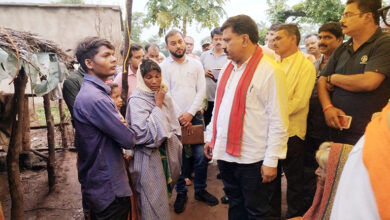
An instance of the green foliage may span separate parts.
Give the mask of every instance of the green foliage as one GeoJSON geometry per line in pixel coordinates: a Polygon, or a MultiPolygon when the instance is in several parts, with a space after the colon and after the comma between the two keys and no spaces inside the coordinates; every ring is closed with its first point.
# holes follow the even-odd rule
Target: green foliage
{"type": "Polygon", "coordinates": [[[266,0],[267,4],[269,7],[270,8],[266,10],[270,22],[273,23],[277,21],[285,22],[284,13],[284,12],[289,10],[289,6],[286,4],[287,0],[266,0]]]}
{"type": "Polygon", "coordinates": [[[147,10],[146,21],[147,23],[160,26],[159,33],[160,36],[168,29],[172,27],[180,27],[184,34],[186,33],[187,24],[191,24],[195,21],[199,23],[202,27],[206,27],[210,28],[218,26],[218,22],[220,18],[227,14],[226,13],[222,6],[226,0],[148,0],[146,6],[147,10]]]}
{"type": "Polygon", "coordinates": [[[306,0],[303,4],[303,11],[305,11],[307,15],[308,21],[308,22],[315,23],[319,23],[321,24],[327,22],[335,21],[339,21],[345,7],[344,4],[342,4],[340,0],[326,0],[316,1],[306,0]]]}
{"type": "MultiPolygon", "coordinates": [[[[40,125],[46,125],[46,120],[45,115],[44,108],[43,106],[41,107],[36,108],[36,112],[38,120],[40,125]]],[[[60,123],[60,119],[59,108],[57,107],[53,107],[52,105],[51,110],[51,114],[52,114],[54,119],[54,123],[56,124],[60,123]]],[[[64,110],[65,116],[69,118],[70,117],[70,113],[67,107],[64,107],[64,110]]]]}
{"type": "MultiPolygon", "coordinates": [[[[145,23],[145,14],[142,12],[133,12],[132,15],[131,34],[130,39],[131,37],[131,42],[141,42],[142,29],[143,30],[144,28],[148,28],[151,26],[146,24],[145,23]]],[[[125,23],[124,24],[125,26],[125,23]]]]}
{"type": "Polygon", "coordinates": [[[261,23],[257,23],[258,28],[259,32],[259,42],[257,42],[261,45],[264,45],[265,43],[265,37],[269,29],[268,30],[267,26],[265,22],[259,22],[261,23]]]}
{"type": "Polygon", "coordinates": [[[268,28],[263,28],[259,30],[259,43],[260,45],[264,45],[265,43],[265,38],[267,31],[268,33],[268,28]]]}
{"type": "Polygon", "coordinates": [[[293,20],[297,20],[299,22],[305,22],[315,24],[322,24],[326,22],[335,21],[339,21],[341,15],[345,7],[340,0],[323,0],[317,1],[309,0],[305,0],[291,7],[286,4],[287,0],[266,0],[269,7],[267,11],[267,15],[269,16],[271,23],[277,21],[286,22],[287,19],[291,17],[293,20]]]}

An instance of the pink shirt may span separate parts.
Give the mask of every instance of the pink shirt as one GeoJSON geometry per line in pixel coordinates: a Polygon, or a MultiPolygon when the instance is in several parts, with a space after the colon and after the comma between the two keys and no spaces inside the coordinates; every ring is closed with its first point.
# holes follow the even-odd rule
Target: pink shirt
{"type": "MultiPolygon", "coordinates": [[[[136,89],[137,83],[136,74],[132,72],[132,71],[129,66],[128,71],[128,94],[127,99],[129,98],[132,92],[136,89]]],[[[118,84],[119,89],[122,91],[122,72],[119,72],[117,76],[115,77],[114,82],[114,83],[118,84]]],[[[127,103],[127,100],[123,100],[126,101],[127,103]]]]}

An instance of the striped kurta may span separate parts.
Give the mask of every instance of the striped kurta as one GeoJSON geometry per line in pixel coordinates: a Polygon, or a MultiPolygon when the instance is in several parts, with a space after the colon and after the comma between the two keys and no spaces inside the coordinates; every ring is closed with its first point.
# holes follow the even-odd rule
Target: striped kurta
{"type": "Polygon", "coordinates": [[[126,120],[136,134],[136,146],[134,149],[134,154],[129,167],[131,177],[133,181],[135,189],[138,194],[137,200],[141,215],[141,219],[146,220],[170,220],[168,195],[166,181],[160,156],[159,149],[161,145],[168,137],[167,119],[160,108],[155,105],[154,94],[147,93],[138,91],[134,91],[129,100],[126,117],[126,120]]]}

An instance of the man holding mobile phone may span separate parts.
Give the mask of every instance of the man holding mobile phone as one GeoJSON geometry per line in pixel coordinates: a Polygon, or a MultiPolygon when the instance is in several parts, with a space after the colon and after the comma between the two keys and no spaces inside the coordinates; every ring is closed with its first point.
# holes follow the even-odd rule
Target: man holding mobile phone
{"type": "Polygon", "coordinates": [[[390,36],[383,33],[379,27],[379,14],[377,11],[381,6],[381,0],[348,0],[346,7],[340,21],[342,26],[343,34],[351,35],[351,39],[344,43],[336,49],[322,72],[318,84],[318,94],[322,107],[327,125],[332,128],[331,133],[331,137],[332,141],[354,145],[363,134],[372,114],[379,111],[385,106],[390,95],[390,64],[388,61],[390,58],[390,36]],[[344,115],[351,116],[352,121],[349,129],[344,129],[340,121],[340,117],[345,118],[344,115]]]}
{"type": "Polygon", "coordinates": [[[200,58],[205,71],[206,83],[206,91],[208,106],[204,114],[205,123],[206,127],[210,122],[213,110],[214,105],[215,95],[219,73],[223,65],[227,63],[228,59],[226,54],[224,51],[224,44],[222,38],[222,33],[220,27],[217,27],[212,30],[211,35],[212,42],[213,48],[203,53],[200,58]]]}

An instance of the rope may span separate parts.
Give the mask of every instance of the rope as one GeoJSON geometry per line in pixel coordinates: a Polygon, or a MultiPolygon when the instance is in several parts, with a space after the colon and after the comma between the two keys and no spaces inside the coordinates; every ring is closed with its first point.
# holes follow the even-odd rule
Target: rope
{"type": "Polygon", "coordinates": [[[126,9],[126,28],[128,39],[129,43],[128,41],[128,46],[125,59],[123,61],[123,73],[127,72],[127,63],[130,53],[130,46],[131,48],[130,39],[130,30],[128,20],[128,12],[126,9]]]}

